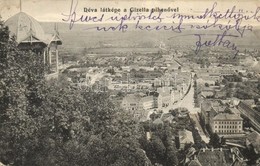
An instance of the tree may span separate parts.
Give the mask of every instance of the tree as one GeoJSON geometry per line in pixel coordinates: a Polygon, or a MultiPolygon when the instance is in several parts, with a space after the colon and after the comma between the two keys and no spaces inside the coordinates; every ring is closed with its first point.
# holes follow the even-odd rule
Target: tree
{"type": "Polygon", "coordinates": [[[172,136],[171,130],[168,126],[166,129],[166,144],[165,142],[166,150],[166,159],[164,165],[169,166],[173,166],[178,165],[177,150],[175,143],[172,139],[173,139],[173,134],[172,136]]]}
{"type": "Polygon", "coordinates": [[[218,80],[215,81],[215,86],[220,86],[220,84],[218,80]]]}
{"type": "Polygon", "coordinates": [[[108,69],[107,72],[108,73],[112,74],[110,75],[115,75],[115,72],[113,68],[110,69],[108,69]]]}
{"type": "Polygon", "coordinates": [[[216,133],[214,133],[210,135],[210,139],[209,144],[210,145],[215,148],[219,148],[221,144],[221,141],[219,137],[216,133]]]}
{"type": "Polygon", "coordinates": [[[62,165],[66,166],[73,165],[77,166],[90,165],[145,165],[145,163],[150,163],[140,145],[138,139],[141,133],[137,122],[133,120],[131,116],[125,113],[118,108],[110,101],[108,93],[96,93],[92,91],[82,91],[76,88],[71,88],[71,85],[63,80],[46,82],[43,78],[43,71],[40,58],[31,51],[20,51],[14,38],[10,38],[8,29],[0,21],[0,90],[0,160],[5,164],[11,164],[15,166],[36,165],[34,166],[51,165],[62,165]]]}
{"type": "Polygon", "coordinates": [[[253,74],[252,73],[248,73],[247,76],[249,78],[253,78],[253,74]]]}
{"type": "Polygon", "coordinates": [[[0,84],[1,93],[0,100],[0,133],[1,137],[0,146],[5,147],[5,151],[0,151],[0,159],[4,162],[19,162],[23,165],[24,161],[23,157],[26,153],[27,148],[31,148],[35,145],[33,142],[34,138],[31,139],[37,130],[37,126],[35,120],[31,117],[35,117],[35,107],[40,105],[42,100],[39,94],[41,86],[40,82],[43,80],[43,68],[41,64],[40,57],[35,54],[31,51],[26,52],[18,49],[15,41],[15,37],[10,37],[8,27],[4,26],[2,21],[0,21],[0,79],[1,77],[0,84]]]}
{"type": "Polygon", "coordinates": [[[232,83],[232,82],[228,84],[229,89],[230,88],[234,88],[234,86],[235,88],[234,83],[232,83]]]}
{"type": "Polygon", "coordinates": [[[194,75],[194,80],[196,81],[198,78],[197,74],[194,75]]]}
{"type": "Polygon", "coordinates": [[[228,83],[228,80],[224,78],[223,78],[222,82],[224,85],[228,83]]]}
{"type": "Polygon", "coordinates": [[[259,93],[260,91],[260,82],[257,83],[257,89],[259,93]]]}

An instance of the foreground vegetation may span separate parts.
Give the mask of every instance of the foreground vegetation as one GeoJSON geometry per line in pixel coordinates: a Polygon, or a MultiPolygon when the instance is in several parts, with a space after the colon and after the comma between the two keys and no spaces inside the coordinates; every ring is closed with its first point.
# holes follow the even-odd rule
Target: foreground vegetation
{"type": "Polygon", "coordinates": [[[26,165],[42,166],[51,165],[72,165],[76,166],[85,165],[94,165],[98,166],[113,165],[150,165],[150,160],[146,157],[145,153],[141,148],[138,139],[142,133],[137,124],[129,115],[124,113],[112,104],[106,93],[96,93],[89,91],[81,91],[71,88],[69,84],[60,80],[57,82],[45,82],[43,72],[43,66],[41,58],[31,51],[26,52],[18,49],[14,38],[10,38],[8,28],[3,26],[1,21],[0,26],[0,112],[0,161],[6,164],[21,166],[26,165]]]}

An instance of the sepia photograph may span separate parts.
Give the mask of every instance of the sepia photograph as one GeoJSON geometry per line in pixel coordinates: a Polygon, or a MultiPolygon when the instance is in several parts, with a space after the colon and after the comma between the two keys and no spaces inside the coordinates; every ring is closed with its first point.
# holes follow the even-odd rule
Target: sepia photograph
{"type": "Polygon", "coordinates": [[[260,0],[89,0],[0,0],[0,166],[260,166],[260,0]]]}

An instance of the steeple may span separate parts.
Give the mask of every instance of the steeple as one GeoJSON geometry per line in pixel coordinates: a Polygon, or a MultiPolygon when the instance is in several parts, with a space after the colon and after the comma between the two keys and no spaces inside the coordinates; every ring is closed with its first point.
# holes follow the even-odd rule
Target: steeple
{"type": "Polygon", "coordinates": [[[22,0],[20,0],[20,12],[22,12],[22,0]]]}
{"type": "Polygon", "coordinates": [[[58,24],[56,22],[54,28],[56,35],[59,35],[58,28],[58,24]]]}

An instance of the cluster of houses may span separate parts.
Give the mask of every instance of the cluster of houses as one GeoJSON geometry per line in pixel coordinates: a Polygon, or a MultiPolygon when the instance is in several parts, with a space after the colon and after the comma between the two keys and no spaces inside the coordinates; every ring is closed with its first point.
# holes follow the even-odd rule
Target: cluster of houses
{"type": "MultiPolygon", "coordinates": [[[[203,148],[198,150],[194,150],[196,149],[192,147],[190,148],[189,148],[184,161],[183,160],[183,165],[190,166],[202,166],[206,165],[227,166],[247,166],[248,164],[248,160],[241,153],[239,149],[240,148],[235,147],[229,148],[228,147],[224,148],[203,148]]],[[[247,146],[243,147],[248,149],[248,153],[251,152],[248,155],[254,159],[256,165],[260,163],[260,135],[258,132],[254,131],[246,136],[245,139],[245,145],[247,146]]]]}
{"type": "Polygon", "coordinates": [[[228,95],[228,92],[223,81],[231,83],[234,85],[248,81],[255,82],[254,77],[249,77],[258,74],[248,68],[246,68],[242,65],[236,66],[226,66],[218,65],[210,68],[203,68],[195,69],[196,77],[195,79],[197,84],[197,94],[199,97],[199,101],[201,122],[207,131],[212,134],[217,134],[222,139],[223,137],[226,142],[224,148],[214,149],[215,148],[197,150],[190,148],[191,151],[187,153],[185,165],[190,166],[196,165],[200,166],[207,165],[231,165],[244,166],[248,165],[248,161],[245,158],[255,161],[256,165],[260,163],[260,152],[259,154],[260,146],[260,113],[253,107],[256,107],[257,99],[238,99],[232,95],[228,95]],[[238,151],[245,148],[250,155],[246,156],[244,152],[243,155],[238,151]],[[248,126],[252,126],[252,128],[248,128],[248,126]]]}
{"type": "Polygon", "coordinates": [[[203,148],[197,151],[193,148],[190,148],[188,154],[187,152],[186,158],[184,162],[186,166],[233,166],[245,166],[247,165],[246,161],[241,154],[238,148],[219,148],[215,149],[213,148],[207,149],[209,148],[203,148]]]}
{"type": "Polygon", "coordinates": [[[122,107],[124,110],[132,112],[135,115],[133,116],[143,117],[147,116],[149,110],[153,110],[156,109],[161,110],[164,108],[169,108],[173,105],[174,101],[174,89],[171,87],[160,87],[162,88],[158,88],[156,92],[152,93],[148,93],[150,94],[148,96],[144,95],[136,94],[129,94],[124,97],[122,101],[122,107]]]}

